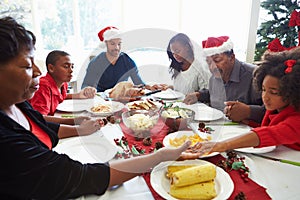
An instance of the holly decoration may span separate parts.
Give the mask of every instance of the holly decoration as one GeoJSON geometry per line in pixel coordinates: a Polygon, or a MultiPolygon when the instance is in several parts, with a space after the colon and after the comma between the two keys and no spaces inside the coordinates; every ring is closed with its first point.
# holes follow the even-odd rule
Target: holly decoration
{"type": "MultiPolygon", "coordinates": [[[[146,154],[146,150],[140,145],[136,143],[130,146],[126,137],[124,136],[123,135],[121,139],[116,138],[114,141],[116,145],[122,148],[122,152],[119,152],[119,150],[115,156],[115,158],[125,158],[125,159],[129,158],[133,156],[139,156],[145,154],[146,154]]],[[[162,143],[160,142],[156,142],[155,144],[155,148],[151,147],[150,149],[149,147],[149,153],[156,152],[158,149],[163,147],[162,143]]]]}
{"type": "Polygon", "coordinates": [[[243,182],[248,182],[249,180],[249,168],[244,164],[245,157],[238,157],[237,153],[233,151],[228,151],[227,154],[227,159],[225,160],[220,160],[216,165],[222,168],[226,171],[234,170],[239,171],[240,175],[240,177],[245,181],[243,182]]]}
{"type": "Polygon", "coordinates": [[[133,145],[132,145],[130,149],[127,138],[125,136],[121,136],[123,137],[119,140],[118,138],[116,139],[114,139],[115,144],[120,147],[122,148],[123,152],[117,152],[116,156],[114,157],[119,158],[124,158],[126,159],[131,157],[132,156],[138,156],[145,153],[145,150],[140,148],[140,147],[133,145]]]}
{"type": "Polygon", "coordinates": [[[123,152],[120,152],[118,151],[115,157],[117,158],[121,158],[124,157],[125,159],[131,157],[132,153],[129,147],[127,139],[124,135],[120,140],[118,138],[114,139],[115,144],[120,147],[122,148],[123,152]]]}
{"type": "Polygon", "coordinates": [[[204,132],[210,134],[211,134],[212,131],[214,131],[211,127],[207,127],[204,122],[199,122],[198,126],[198,130],[202,132],[204,132]]]}

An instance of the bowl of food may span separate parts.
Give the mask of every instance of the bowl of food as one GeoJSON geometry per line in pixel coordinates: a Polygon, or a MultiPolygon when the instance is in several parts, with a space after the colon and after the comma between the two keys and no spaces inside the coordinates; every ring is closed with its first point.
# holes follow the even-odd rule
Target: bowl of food
{"type": "Polygon", "coordinates": [[[174,107],[170,107],[166,108],[161,111],[161,117],[165,124],[170,128],[169,132],[175,132],[175,131],[187,129],[188,125],[188,123],[194,120],[195,113],[193,110],[185,108],[181,108],[181,107],[176,106],[174,107]]]}
{"type": "Polygon", "coordinates": [[[132,135],[137,139],[142,139],[150,136],[151,135],[150,130],[154,127],[157,122],[159,118],[159,112],[151,110],[128,110],[130,111],[123,112],[122,115],[122,120],[125,126],[130,129],[132,130],[132,135]]]}

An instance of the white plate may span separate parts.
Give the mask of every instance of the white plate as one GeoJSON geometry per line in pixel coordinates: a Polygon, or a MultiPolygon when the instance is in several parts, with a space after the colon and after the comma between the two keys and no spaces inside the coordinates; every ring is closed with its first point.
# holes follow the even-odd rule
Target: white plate
{"type": "Polygon", "coordinates": [[[263,153],[267,153],[272,151],[276,149],[276,146],[271,146],[267,147],[256,148],[252,147],[244,148],[234,149],[237,151],[247,153],[254,153],[258,154],[263,153]]]}
{"type": "Polygon", "coordinates": [[[194,111],[195,113],[195,115],[194,120],[199,121],[211,121],[220,119],[224,116],[223,112],[214,108],[208,106],[202,103],[198,103],[190,105],[184,104],[186,103],[181,103],[181,107],[190,109],[194,111]]]}
{"type": "MultiPolygon", "coordinates": [[[[250,127],[229,126],[227,127],[223,127],[222,132],[222,136],[221,140],[223,140],[228,139],[233,137],[242,135],[246,133],[250,130],[250,127]]],[[[234,149],[237,151],[247,153],[267,153],[272,151],[276,149],[276,146],[270,146],[268,147],[255,148],[253,147],[242,148],[234,149]]]]}
{"type": "Polygon", "coordinates": [[[108,89],[107,89],[103,92],[106,97],[109,97],[109,94],[112,90],[112,88],[108,89]]]}
{"type": "Polygon", "coordinates": [[[106,162],[110,160],[114,157],[117,152],[117,148],[110,142],[104,137],[99,135],[95,133],[95,134],[87,136],[77,137],[65,139],[58,144],[53,150],[59,153],[67,154],[68,156],[74,160],[81,161],[79,162],[86,163],[102,163],[106,162]]]}
{"type": "Polygon", "coordinates": [[[89,105],[93,104],[94,99],[67,99],[58,105],[57,110],[67,112],[78,112],[86,110],[89,106],[89,105]]]}
{"type": "MultiPolygon", "coordinates": [[[[175,200],[177,199],[173,197],[169,194],[170,188],[170,184],[168,178],[164,175],[167,171],[167,166],[176,164],[177,165],[185,165],[194,164],[201,165],[209,163],[207,161],[199,160],[186,160],[184,161],[169,161],[161,163],[155,167],[154,168],[151,173],[150,180],[151,185],[156,192],[161,196],[166,199],[171,200],[175,200]]],[[[219,167],[216,167],[215,189],[216,189],[217,196],[212,200],[221,200],[228,199],[232,193],[234,188],[234,185],[232,180],[228,174],[224,170],[219,167]]]]}
{"type": "Polygon", "coordinates": [[[156,93],[152,95],[155,99],[156,98],[164,100],[175,100],[181,98],[185,97],[184,96],[184,94],[177,91],[171,90],[172,89],[167,89],[167,90],[156,93]]]}
{"type": "Polygon", "coordinates": [[[106,102],[102,102],[89,107],[87,110],[89,112],[93,114],[93,115],[102,116],[108,116],[114,114],[114,113],[119,111],[123,109],[126,106],[123,103],[115,101],[104,101],[106,102]],[[99,104],[111,106],[112,110],[111,112],[94,112],[90,109],[94,106],[98,105],[99,104]]]}
{"type": "MultiPolygon", "coordinates": [[[[137,100],[139,101],[128,102],[125,107],[127,108],[125,109],[131,110],[129,107],[135,103],[138,104],[142,102],[146,102],[148,100],[137,100]]],[[[163,104],[157,101],[151,101],[155,104],[156,108],[154,110],[158,110],[162,105],[163,104]]],[[[149,110],[153,110],[154,109],[151,109],[149,110]]]]}
{"type": "MultiPolygon", "coordinates": [[[[191,136],[195,134],[193,131],[176,131],[178,132],[171,133],[164,137],[163,142],[164,146],[169,147],[174,147],[170,145],[169,140],[172,139],[178,138],[183,136],[184,135],[191,136]]],[[[207,155],[202,155],[201,158],[210,157],[220,154],[217,152],[213,152],[207,155]]],[[[212,140],[213,142],[213,137],[212,140]]],[[[210,134],[209,136],[211,136],[210,134]]]]}

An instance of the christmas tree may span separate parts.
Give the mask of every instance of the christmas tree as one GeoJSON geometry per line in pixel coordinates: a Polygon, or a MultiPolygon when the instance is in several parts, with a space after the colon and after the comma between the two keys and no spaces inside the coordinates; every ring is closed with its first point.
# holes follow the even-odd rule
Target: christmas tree
{"type": "MultiPolygon", "coordinates": [[[[299,25],[296,23],[293,27],[290,22],[291,14],[299,8],[297,0],[265,0],[261,2],[261,6],[263,9],[268,11],[268,17],[271,18],[264,22],[262,22],[257,32],[257,41],[255,53],[255,61],[259,61],[262,55],[268,47],[268,44],[276,38],[278,38],[281,43],[284,47],[288,47],[297,46],[299,42],[298,39],[298,35],[299,25]]],[[[299,23],[300,25],[300,13],[299,15],[299,23]]]]}

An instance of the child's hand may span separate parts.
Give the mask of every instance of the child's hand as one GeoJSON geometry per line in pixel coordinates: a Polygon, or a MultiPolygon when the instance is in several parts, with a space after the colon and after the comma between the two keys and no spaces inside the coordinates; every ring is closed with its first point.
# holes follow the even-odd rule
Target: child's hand
{"type": "Polygon", "coordinates": [[[96,88],[92,87],[85,87],[85,88],[81,90],[79,94],[79,98],[84,98],[82,99],[89,98],[94,98],[96,94],[97,91],[96,88]]]}

